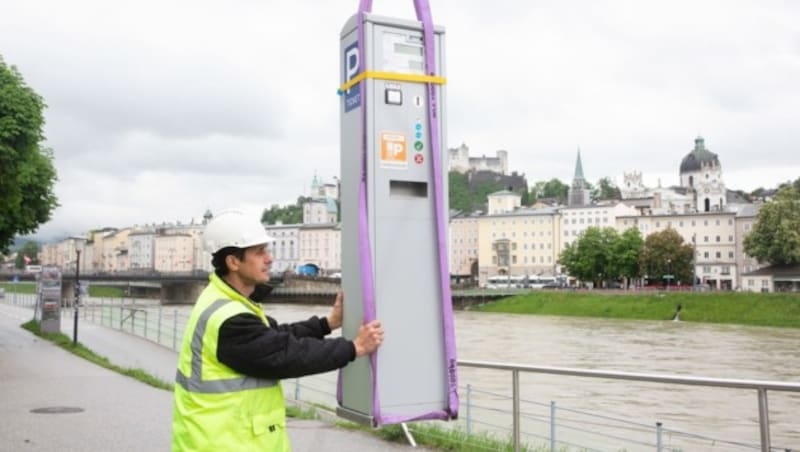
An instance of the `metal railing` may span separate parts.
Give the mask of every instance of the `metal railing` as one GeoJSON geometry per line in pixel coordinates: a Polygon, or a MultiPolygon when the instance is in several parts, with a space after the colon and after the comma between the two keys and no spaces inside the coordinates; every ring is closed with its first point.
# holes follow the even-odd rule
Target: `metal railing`
{"type": "Polygon", "coordinates": [[[760,444],[762,452],[768,452],[772,450],[770,438],[767,391],[800,392],[800,383],[792,383],[769,381],[728,379],[636,373],[617,372],[568,368],[536,366],[479,361],[458,360],[460,366],[477,368],[512,371],[512,406],[513,426],[512,439],[514,452],[518,452],[520,448],[520,401],[519,378],[520,372],[524,372],[581,377],[597,378],[698,386],[740,389],[751,389],[757,392],[759,412],[760,444]]]}
{"type": "MultiPolygon", "coordinates": [[[[521,440],[521,423],[523,419],[549,423],[550,432],[540,436],[527,434],[548,441],[551,451],[556,451],[556,406],[554,401],[546,403],[521,400],[520,387],[520,372],[603,379],[623,380],[678,385],[685,385],[752,390],[757,392],[761,451],[777,450],[771,447],[767,391],[800,393],[800,383],[649,374],[526,365],[468,360],[458,360],[459,367],[507,371],[512,373],[512,396],[491,393],[475,389],[469,384],[459,389],[466,395],[465,416],[467,435],[471,433],[471,424],[480,424],[492,430],[509,430],[505,427],[493,424],[486,418],[479,419],[473,412],[481,411],[490,413],[493,418],[512,417],[511,444],[515,452],[525,447],[521,440]],[[511,399],[512,411],[484,406],[471,400],[471,393],[481,393],[495,399],[511,399]],[[531,405],[546,406],[550,414],[548,419],[537,418],[521,409],[521,402],[531,405]]],[[[173,307],[165,307],[152,300],[134,300],[91,298],[87,297],[80,314],[84,319],[139,336],[176,351],[189,315],[173,307]]],[[[301,400],[301,387],[312,402],[335,400],[335,380],[326,375],[303,377],[295,381],[293,387],[287,384],[288,396],[301,400]]],[[[706,440],[711,444],[724,444],[722,440],[664,428],[661,422],[655,422],[656,442],[640,445],[655,446],[656,451],[681,450],[662,446],[661,435],[666,432],[706,440]]],[[[604,421],[624,423],[633,428],[646,429],[646,425],[601,415],[586,413],[559,405],[559,411],[598,418],[604,421]]],[[[32,294],[6,294],[5,303],[35,309],[36,296],[32,294]]],[[[583,433],[600,434],[588,430],[594,421],[583,421],[579,426],[572,419],[559,418],[559,428],[566,428],[583,433]]],[[[560,445],[573,446],[579,450],[590,451],[597,450],[590,447],[558,441],[560,445]]],[[[759,447],[754,444],[729,443],[753,451],[759,447]]],[[[608,438],[630,442],[632,438],[617,438],[607,435],[599,434],[608,438]]],[[[68,309],[63,309],[61,314],[68,315],[68,309]]]]}

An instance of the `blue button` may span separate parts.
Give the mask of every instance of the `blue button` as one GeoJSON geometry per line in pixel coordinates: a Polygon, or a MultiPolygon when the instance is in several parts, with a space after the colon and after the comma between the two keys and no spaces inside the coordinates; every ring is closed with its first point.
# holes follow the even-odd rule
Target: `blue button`
{"type": "Polygon", "coordinates": [[[415,127],[417,129],[415,130],[420,130],[422,129],[422,125],[419,123],[417,123],[415,127]]]}
{"type": "Polygon", "coordinates": [[[421,132],[417,132],[415,135],[417,139],[421,139],[422,138],[422,134],[421,132]]]}

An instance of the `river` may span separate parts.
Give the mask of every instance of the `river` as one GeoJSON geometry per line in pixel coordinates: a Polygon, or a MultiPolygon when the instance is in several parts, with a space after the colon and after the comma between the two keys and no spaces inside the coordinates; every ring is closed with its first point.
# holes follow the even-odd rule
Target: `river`
{"type": "MultiPolygon", "coordinates": [[[[642,321],[484,313],[457,311],[455,317],[458,358],[530,365],[736,379],[800,382],[800,329],[741,326],[665,321],[642,321]]],[[[666,450],[695,451],[753,450],[735,443],[759,445],[758,400],[755,390],[712,388],[536,374],[520,374],[522,405],[524,440],[538,446],[548,442],[550,402],[556,401],[558,423],[557,438],[577,450],[653,450],[648,444],[655,444],[655,423],[663,424],[662,444],[666,450]],[[603,436],[592,435],[586,431],[603,431],[603,436]],[[608,439],[608,435],[621,436],[624,440],[608,439]]],[[[511,427],[511,372],[460,367],[459,386],[471,385],[471,417],[483,423],[511,427]],[[500,414],[489,409],[505,410],[500,414]]],[[[800,450],[800,395],[773,391],[768,393],[773,448],[800,450]]],[[[301,319],[313,314],[326,315],[327,307],[274,304],[266,304],[268,313],[283,322],[301,319]]],[[[465,422],[466,393],[461,389],[461,423],[465,422]]]]}

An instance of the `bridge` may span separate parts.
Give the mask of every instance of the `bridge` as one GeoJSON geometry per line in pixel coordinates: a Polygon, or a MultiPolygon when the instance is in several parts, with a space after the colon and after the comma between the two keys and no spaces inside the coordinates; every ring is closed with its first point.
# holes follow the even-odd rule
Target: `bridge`
{"type": "MultiPolygon", "coordinates": [[[[194,271],[181,273],[141,272],[93,273],[80,274],[80,281],[106,286],[124,287],[128,296],[145,298],[150,297],[158,297],[163,305],[178,304],[193,304],[208,282],[208,273],[204,271],[194,271]]],[[[315,277],[296,275],[285,278],[281,275],[272,275],[269,284],[274,288],[270,294],[270,302],[293,303],[326,304],[331,303],[340,285],[340,278],[315,277]]],[[[463,309],[473,305],[516,294],[522,291],[513,289],[505,290],[453,289],[452,295],[454,309],[463,309]]],[[[75,273],[64,273],[62,277],[62,296],[66,305],[71,306],[74,302],[76,279],[75,273]]],[[[36,281],[36,274],[0,273],[0,280],[10,280],[16,276],[20,281],[36,281]]]]}

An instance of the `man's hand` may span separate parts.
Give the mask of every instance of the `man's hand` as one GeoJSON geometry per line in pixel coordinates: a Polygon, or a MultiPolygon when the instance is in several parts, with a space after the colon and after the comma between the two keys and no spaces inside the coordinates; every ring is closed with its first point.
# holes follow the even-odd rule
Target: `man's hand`
{"type": "Polygon", "coordinates": [[[380,322],[381,321],[375,320],[374,321],[361,325],[357,336],[353,341],[356,351],[356,356],[359,357],[372,353],[383,343],[384,332],[380,322]]]}
{"type": "Polygon", "coordinates": [[[340,288],[337,292],[336,300],[330,314],[327,317],[328,325],[332,331],[342,326],[342,320],[343,316],[342,312],[343,294],[342,290],[340,288]]]}

